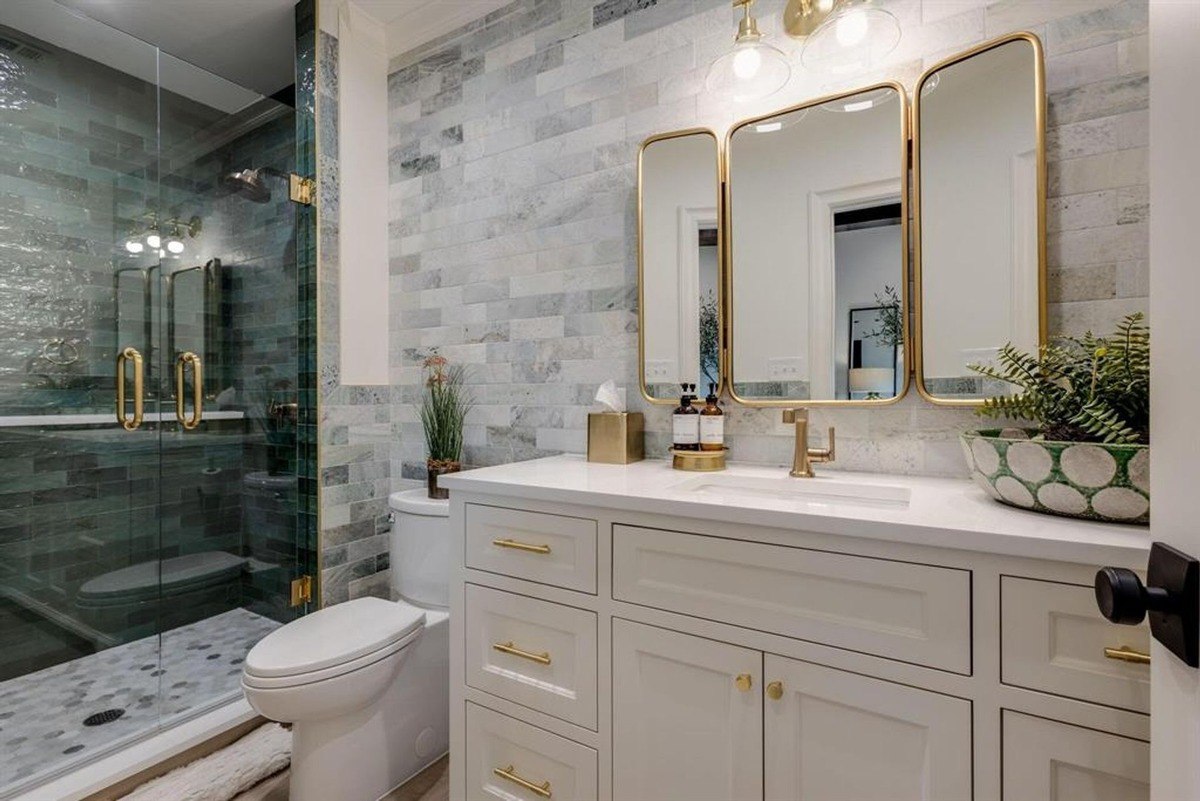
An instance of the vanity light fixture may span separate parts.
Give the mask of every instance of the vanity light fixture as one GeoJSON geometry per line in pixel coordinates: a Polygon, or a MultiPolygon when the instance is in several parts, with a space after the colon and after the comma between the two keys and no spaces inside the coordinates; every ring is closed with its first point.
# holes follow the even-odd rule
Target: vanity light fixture
{"type": "Polygon", "coordinates": [[[801,52],[801,61],[807,69],[843,73],[873,68],[895,49],[901,38],[900,24],[895,15],[879,6],[872,0],[837,0],[830,14],[805,38],[801,52]]]}
{"type": "Polygon", "coordinates": [[[803,38],[813,33],[829,16],[835,5],[835,0],[789,0],[783,14],[784,29],[791,36],[797,38],[803,38]]]}
{"type": "Polygon", "coordinates": [[[754,0],[733,0],[732,6],[743,10],[733,48],[715,60],[709,69],[706,81],[707,89],[712,92],[729,96],[736,102],[752,101],[764,98],[780,90],[787,82],[791,74],[791,67],[788,59],[782,51],[766,42],[751,11],[754,0]]]}

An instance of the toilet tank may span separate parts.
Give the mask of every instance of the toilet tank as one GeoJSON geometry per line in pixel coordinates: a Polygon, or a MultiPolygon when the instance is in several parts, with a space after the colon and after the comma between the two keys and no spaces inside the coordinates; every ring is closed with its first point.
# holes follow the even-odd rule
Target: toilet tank
{"type": "Polygon", "coordinates": [[[391,585],[393,592],[409,602],[425,607],[448,608],[449,552],[449,500],[429,499],[425,487],[391,494],[389,504],[393,514],[391,533],[390,556],[391,585]]]}

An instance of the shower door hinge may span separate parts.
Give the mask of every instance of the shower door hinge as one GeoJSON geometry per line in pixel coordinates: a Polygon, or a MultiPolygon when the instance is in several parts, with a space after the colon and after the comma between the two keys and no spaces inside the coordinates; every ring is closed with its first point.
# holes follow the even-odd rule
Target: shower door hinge
{"type": "Polygon", "coordinates": [[[307,178],[293,173],[289,175],[289,193],[290,199],[294,202],[305,205],[311,205],[315,202],[316,184],[312,178],[307,178]]]}
{"type": "Polygon", "coordinates": [[[303,575],[291,581],[291,599],[290,606],[295,607],[312,601],[312,595],[313,581],[311,576],[307,575],[303,575]]]}

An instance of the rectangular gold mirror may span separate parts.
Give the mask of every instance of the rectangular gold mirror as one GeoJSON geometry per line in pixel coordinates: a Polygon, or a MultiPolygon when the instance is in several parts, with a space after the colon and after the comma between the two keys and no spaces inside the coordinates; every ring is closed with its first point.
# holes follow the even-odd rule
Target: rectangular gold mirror
{"type": "Polygon", "coordinates": [[[702,397],[713,384],[719,393],[723,387],[723,263],[720,212],[720,155],[718,137],[708,129],[692,129],[654,136],[644,142],[639,153],[638,174],[639,357],[641,391],[650,403],[678,403],[681,383],[696,384],[702,397]]]}
{"type": "Polygon", "coordinates": [[[726,148],[726,176],[730,381],[734,400],[753,406],[873,405],[895,402],[907,391],[907,183],[907,101],[903,87],[891,81],[738,123],[731,131],[726,148]]]}
{"type": "Polygon", "coordinates": [[[1046,340],[1045,171],[1045,92],[1042,48],[1035,35],[1023,33],[1003,37],[933,66],[919,81],[915,97],[914,161],[916,244],[915,281],[917,309],[916,369],[919,392],[933,403],[969,405],[979,403],[983,397],[1012,392],[1009,385],[984,379],[968,366],[991,363],[1001,347],[1007,343],[1033,352],[1046,340]]]}

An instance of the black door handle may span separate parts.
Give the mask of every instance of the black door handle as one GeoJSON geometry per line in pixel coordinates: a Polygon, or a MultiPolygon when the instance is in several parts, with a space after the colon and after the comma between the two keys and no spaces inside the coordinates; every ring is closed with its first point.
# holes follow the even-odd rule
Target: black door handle
{"type": "Polygon", "coordinates": [[[1134,571],[1124,568],[1104,567],[1097,572],[1094,585],[1097,604],[1102,615],[1113,623],[1136,626],[1149,615],[1152,635],[1191,667],[1200,667],[1200,562],[1168,545],[1154,542],[1151,549],[1145,586],[1134,571]]]}

